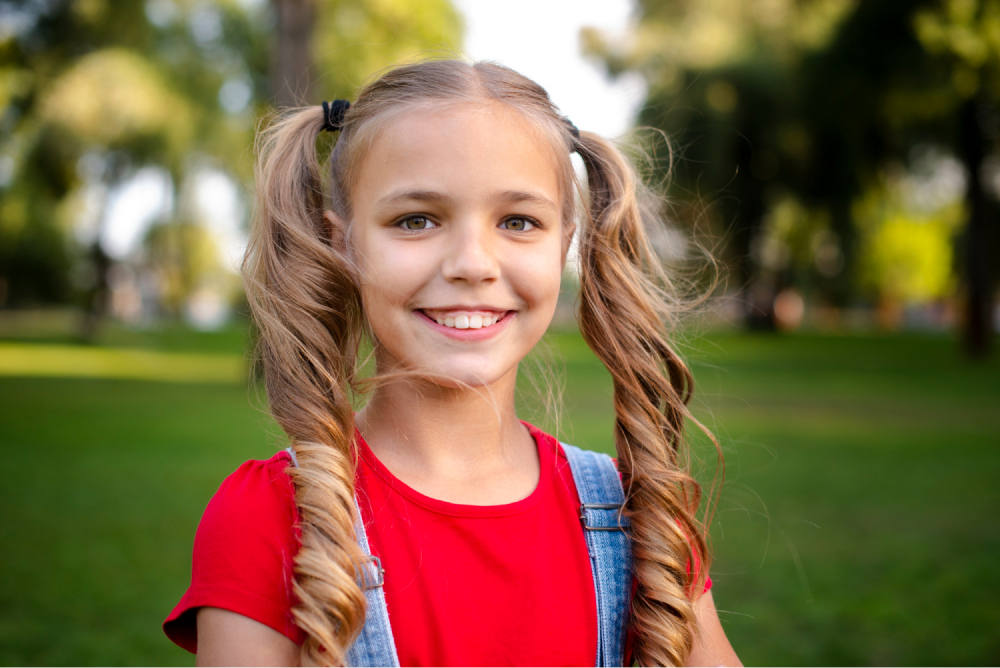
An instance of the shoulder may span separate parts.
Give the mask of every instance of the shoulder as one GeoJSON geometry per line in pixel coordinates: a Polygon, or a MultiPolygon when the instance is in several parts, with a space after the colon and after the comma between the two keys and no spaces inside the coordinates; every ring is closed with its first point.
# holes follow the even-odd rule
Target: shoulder
{"type": "Polygon", "coordinates": [[[207,506],[195,535],[191,585],[163,626],[168,636],[183,647],[195,652],[197,644],[194,610],[205,606],[225,609],[261,622],[299,642],[301,633],[294,625],[290,613],[294,600],[292,589],[294,558],[298,550],[297,513],[292,482],[285,471],[291,463],[289,454],[282,452],[267,460],[246,462],[225,479],[207,506]]]}
{"type": "Polygon", "coordinates": [[[562,442],[559,447],[570,471],[571,469],[582,503],[624,503],[621,476],[617,467],[617,461],[605,453],[582,449],[562,442]]]}
{"type": "Polygon", "coordinates": [[[204,520],[212,517],[216,514],[224,514],[228,519],[237,520],[244,516],[254,517],[260,512],[265,512],[268,516],[276,514],[286,515],[290,512],[294,514],[294,487],[286,471],[291,464],[290,456],[286,451],[282,451],[267,460],[251,460],[244,463],[225,479],[207,507],[204,520]]]}
{"type": "Polygon", "coordinates": [[[290,561],[297,549],[297,536],[298,513],[295,506],[295,490],[286,471],[291,462],[287,452],[280,452],[266,461],[252,460],[244,463],[224,480],[208,505],[198,527],[194,545],[195,569],[201,564],[224,564],[228,567],[238,566],[229,563],[238,556],[240,570],[244,570],[251,563],[272,568],[281,568],[290,561]]]}
{"type": "Polygon", "coordinates": [[[250,460],[243,463],[231,474],[225,478],[213,500],[222,499],[232,496],[245,498],[268,497],[282,498],[295,493],[287,470],[292,464],[290,454],[283,450],[266,460],[250,460]]]}

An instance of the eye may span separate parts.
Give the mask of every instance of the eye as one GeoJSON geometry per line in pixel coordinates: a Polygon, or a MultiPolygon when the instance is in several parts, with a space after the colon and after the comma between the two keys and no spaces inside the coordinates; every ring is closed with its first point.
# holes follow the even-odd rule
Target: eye
{"type": "Polygon", "coordinates": [[[513,231],[527,231],[538,226],[531,218],[516,216],[503,220],[500,224],[501,228],[513,231]]]}
{"type": "Polygon", "coordinates": [[[421,231],[437,227],[437,225],[427,217],[422,215],[413,215],[400,220],[396,225],[404,230],[413,231],[421,231]]]}

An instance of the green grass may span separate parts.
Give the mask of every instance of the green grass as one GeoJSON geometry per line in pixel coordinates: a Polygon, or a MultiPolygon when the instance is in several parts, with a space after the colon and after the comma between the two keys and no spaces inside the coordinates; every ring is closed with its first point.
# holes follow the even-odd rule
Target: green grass
{"type": "Polygon", "coordinates": [[[974,365],[960,358],[952,341],[914,337],[830,338],[815,337],[761,338],[742,336],[715,340],[694,358],[704,404],[697,412],[717,430],[727,453],[727,480],[713,533],[719,560],[713,571],[719,607],[737,614],[723,615],[732,640],[748,663],[926,665],[996,664],[1000,659],[1000,604],[1000,574],[995,561],[1000,552],[1000,487],[995,483],[1000,466],[1000,365],[974,365]]]}
{"type": "Polygon", "coordinates": [[[248,364],[240,354],[165,352],[135,348],[122,348],[14,342],[0,341],[0,376],[79,378],[100,378],[134,380],[150,380],[164,382],[217,383],[231,384],[242,381],[249,373],[248,364]]]}
{"type": "MultiPolygon", "coordinates": [[[[972,364],[959,357],[954,343],[944,338],[908,336],[756,336],[710,335],[685,349],[699,384],[694,413],[719,436],[726,458],[726,479],[713,525],[715,597],[727,631],[743,661],[752,664],[997,664],[1000,660],[1000,567],[1000,484],[1000,365],[996,362],[972,364]]],[[[0,664],[193,664],[193,657],[171,645],[158,627],[187,584],[192,536],[203,508],[223,477],[245,459],[267,457],[281,445],[274,425],[251,405],[249,390],[241,384],[192,384],[80,378],[0,377],[0,450],[6,467],[0,491],[0,664]]],[[[612,417],[608,377],[577,336],[555,335],[568,375],[563,438],[594,449],[608,449],[612,417]]],[[[196,336],[179,330],[163,333],[112,332],[105,341],[114,347],[239,354],[240,332],[196,336]]],[[[702,475],[711,476],[715,453],[702,439],[695,443],[702,475]]]]}

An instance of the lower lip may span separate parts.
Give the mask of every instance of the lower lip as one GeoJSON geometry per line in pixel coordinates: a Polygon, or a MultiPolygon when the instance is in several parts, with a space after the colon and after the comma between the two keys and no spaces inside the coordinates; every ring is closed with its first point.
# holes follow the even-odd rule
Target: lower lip
{"type": "Polygon", "coordinates": [[[516,311],[509,311],[504,314],[501,320],[489,327],[461,329],[441,325],[421,311],[413,312],[432,328],[445,336],[458,341],[473,342],[485,340],[494,337],[503,331],[511,320],[516,316],[516,311]]]}

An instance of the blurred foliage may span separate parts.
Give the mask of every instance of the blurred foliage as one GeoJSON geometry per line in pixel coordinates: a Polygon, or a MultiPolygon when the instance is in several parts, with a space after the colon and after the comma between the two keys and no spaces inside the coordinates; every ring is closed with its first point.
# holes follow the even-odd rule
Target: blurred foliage
{"type": "MultiPolygon", "coordinates": [[[[632,33],[619,37],[591,29],[583,33],[584,45],[614,74],[628,70],[640,72],[650,86],[639,122],[664,130],[671,141],[671,159],[660,168],[668,173],[678,210],[703,232],[723,236],[736,288],[764,282],[776,291],[789,284],[805,284],[825,301],[844,306],[863,296],[874,271],[883,273],[877,281],[894,283],[895,268],[858,270],[859,257],[873,253],[904,258],[904,249],[892,254],[863,248],[864,243],[886,244],[885,237],[860,234],[852,203],[872,193],[888,169],[910,169],[921,147],[931,146],[960,160],[968,178],[965,190],[953,196],[967,199],[965,234],[955,239],[983,253],[957,252],[956,263],[966,273],[966,292],[979,288],[991,303],[993,276],[980,270],[1000,240],[975,221],[996,217],[980,179],[984,157],[996,153],[1000,129],[997,94],[1000,89],[1000,0],[909,0],[898,2],[859,2],[851,0],[640,0],[638,21],[632,33]],[[761,251],[771,237],[798,235],[800,248],[838,258],[823,265],[802,257],[768,266],[761,251]],[[804,228],[800,231],[765,229],[771,223],[804,228]]],[[[949,254],[937,253],[935,261],[946,261],[949,254]]],[[[952,270],[949,264],[931,271],[952,270]]]]}
{"type": "Polygon", "coordinates": [[[320,10],[313,40],[313,51],[316,64],[318,85],[314,87],[327,99],[334,97],[353,99],[356,91],[370,79],[392,64],[428,57],[455,57],[460,54],[462,29],[461,17],[448,0],[364,0],[327,0],[318,2],[320,10]]]}
{"type": "Polygon", "coordinates": [[[205,227],[188,221],[164,225],[154,225],[146,236],[145,245],[149,264],[158,280],[163,308],[175,317],[181,313],[186,301],[206,279],[225,280],[219,260],[219,251],[214,238],[205,227]]]}
{"type": "Polygon", "coordinates": [[[5,103],[0,112],[0,154],[5,176],[0,182],[0,281],[6,288],[0,302],[12,306],[73,301],[101,284],[108,267],[99,248],[107,195],[144,165],[158,165],[167,170],[174,183],[180,183],[194,156],[237,174],[253,119],[252,110],[235,116],[220,109],[219,90],[229,78],[266,67],[266,39],[261,19],[234,2],[192,3],[87,0],[2,4],[3,30],[0,34],[0,99],[5,103]],[[98,229],[85,235],[77,228],[88,188],[104,194],[96,198],[98,229]],[[33,255],[25,252],[45,230],[46,247],[33,255]],[[35,276],[46,275],[48,287],[35,276]],[[10,216],[11,208],[22,215],[10,216]]]}
{"type": "Polygon", "coordinates": [[[830,217],[827,211],[820,209],[809,209],[803,206],[799,200],[790,196],[786,196],[772,203],[763,221],[761,235],[752,249],[756,263],[762,267],[777,271],[787,268],[797,276],[810,277],[815,271],[822,275],[830,275],[840,270],[841,259],[835,237],[830,232],[830,217]]]}
{"type": "Polygon", "coordinates": [[[40,119],[57,131],[63,131],[87,148],[129,150],[132,155],[164,159],[175,165],[183,158],[183,152],[191,143],[193,109],[191,103],[172,89],[149,60],[134,52],[120,48],[109,48],[87,55],[75,63],[44,92],[40,104],[40,119]]]}
{"type": "MultiPolygon", "coordinates": [[[[164,281],[165,312],[172,313],[204,281],[189,272],[214,271],[202,258],[166,261],[174,269],[164,270],[166,239],[173,239],[174,254],[205,245],[193,228],[204,223],[187,190],[198,171],[219,170],[238,183],[250,179],[253,135],[257,120],[269,111],[274,89],[273,48],[276,42],[274,10],[283,0],[85,0],[0,0],[0,308],[80,301],[97,313],[108,303],[106,275],[114,261],[100,246],[107,222],[109,198],[142,168],[156,167],[169,175],[172,204],[146,239],[152,244],[129,262],[152,263],[172,277],[164,281]],[[88,230],[81,220],[88,215],[97,221],[88,230]]],[[[462,27],[459,16],[446,0],[416,3],[399,0],[308,0],[317,10],[311,48],[320,73],[316,99],[351,96],[371,73],[419,53],[450,53],[459,47],[462,27]]]]}
{"type": "Polygon", "coordinates": [[[898,215],[881,221],[879,227],[873,235],[867,254],[863,256],[865,272],[861,275],[867,278],[884,299],[909,303],[928,301],[935,298],[941,298],[952,292],[950,228],[940,220],[921,220],[898,215]]]}
{"type": "MultiPolygon", "coordinates": [[[[989,86],[995,90],[1000,83],[1000,2],[985,0],[945,0],[919,9],[913,15],[913,25],[917,36],[922,45],[933,55],[944,57],[951,72],[950,83],[942,88],[941,95],[963,99],[974,96],[982,85],[989,86]]],[[[906,109],[894,110],[905,114],[906,109]]],[[[911,113],[915,111],[919,114],[919,109],[910,109],[911,113]]]]}
{"type": "Polygon", "coordinates": [[[882,302],[921,303],[942,299],[954,293],[956,282],[954,272],[954,237],[965,215],[961,204],[955,201],[935,211],[918,211],[900,198],[899,189],[890,182],[881,184],[856,202],[853,214],[861,236],[859,264],[859,283],[864,293],[882,302]]]}

